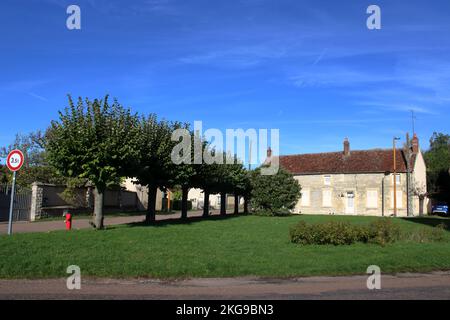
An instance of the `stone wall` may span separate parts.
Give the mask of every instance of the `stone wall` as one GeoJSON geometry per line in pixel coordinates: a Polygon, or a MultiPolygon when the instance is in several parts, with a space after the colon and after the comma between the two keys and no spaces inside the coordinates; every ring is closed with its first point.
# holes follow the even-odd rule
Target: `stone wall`
{"type": "MultiPolygon", "coordinates": [[[[74,192],[74,196],[72,201],[68,201],[63,195],[66,186],[40,183],[33,183],[32,188],[31,211],[30,216],[31,221],[37,220],[43,217],[57,215],[61,215],[65,209],[69,209],[75,212],[82,212],[93,213],[94,195],[93,197],[92,187],[87,187],[77,188],[74,192]]],[[[125,190],[106,190],[104,198],[104,206],[107,211],[130,210],[141,210],[143,209],[139,204],[138,193],[125,190]]]]}

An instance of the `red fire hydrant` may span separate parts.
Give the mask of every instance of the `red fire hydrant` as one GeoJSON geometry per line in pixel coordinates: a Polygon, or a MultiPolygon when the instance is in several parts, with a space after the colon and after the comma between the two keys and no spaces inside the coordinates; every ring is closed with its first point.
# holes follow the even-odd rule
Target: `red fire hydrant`
{"type": "Polygon", "coordinates": [[[66,230],[71,230],[72,226],[72,215],[68,212],[65,213],[65,218],[66,230]]]}

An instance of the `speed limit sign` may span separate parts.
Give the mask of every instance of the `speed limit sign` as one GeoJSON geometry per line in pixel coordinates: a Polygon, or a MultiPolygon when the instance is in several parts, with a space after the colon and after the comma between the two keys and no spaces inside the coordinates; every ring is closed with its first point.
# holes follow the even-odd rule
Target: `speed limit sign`
{"type": "Polygon", "coordinates": [[[11,151],[8,155],[6,164],[9,169],[13,172],[13,179],[12,184],[10,204],[9,217],[8,231],[8,235],[12,234],[13,211],[14,203],[14,199],[16,179],[16,172],[21,168],[24,163],[24,157],[23,153],[19,150],[15,150],[11,151]]]}
{"type": "Polygon", "coordinates": [[[22,166],[24,162],[24,157],[23,153],[19,150],[14,150],[10,152],[7,158],[7,167],[8,167],[10,171],[15,172],[19,170],[22,166]]]}

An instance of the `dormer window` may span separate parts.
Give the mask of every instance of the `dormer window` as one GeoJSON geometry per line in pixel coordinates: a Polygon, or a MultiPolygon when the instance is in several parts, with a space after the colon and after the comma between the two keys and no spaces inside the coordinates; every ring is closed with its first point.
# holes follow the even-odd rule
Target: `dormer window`
{"type": "Polygon", "coordinates": [[[331,185],[331,176],[329,175],[325,175],[324,178],[324,185],[329,186],[331,185]]]}

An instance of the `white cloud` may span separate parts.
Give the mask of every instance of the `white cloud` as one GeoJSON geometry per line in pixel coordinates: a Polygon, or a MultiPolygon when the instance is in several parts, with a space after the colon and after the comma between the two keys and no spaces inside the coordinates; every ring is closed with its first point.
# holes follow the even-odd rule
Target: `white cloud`
{"type": "Polygon", "coordinates": [[[254,66],[271,59],[278,59],[284,57],[286,54],[286,50],[282,48],[276,48],[268,46],[240,46],[230,49],[218,50],[185,57],[179,59],[182,63],[193,64],[199,64],[220,66],[233,67],[249,67],[254,66]]]}

